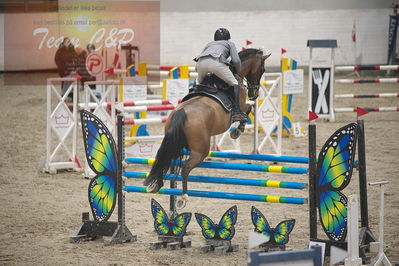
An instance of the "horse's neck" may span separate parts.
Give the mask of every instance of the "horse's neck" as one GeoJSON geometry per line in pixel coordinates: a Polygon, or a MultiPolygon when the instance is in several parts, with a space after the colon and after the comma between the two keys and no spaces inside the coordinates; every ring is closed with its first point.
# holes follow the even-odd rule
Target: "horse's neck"
{"type": "Polygon", "coordinates": [[[242,60],[242,64],[240,72],[238,73],[240,77],[244,78],[245,77],[248,75],[251,69],[251,62],[250,58],[245,58],[245,60],[242,60]]]}

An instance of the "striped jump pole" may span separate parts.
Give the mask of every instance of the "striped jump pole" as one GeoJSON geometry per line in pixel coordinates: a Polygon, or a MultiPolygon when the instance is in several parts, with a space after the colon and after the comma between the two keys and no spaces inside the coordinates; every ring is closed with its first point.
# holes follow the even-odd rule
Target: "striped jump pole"
{"type": "MultiPolygon", "coordinates": [[[[152,100],[145,100],[131,101],[123,102],[123,106],[126,107],[131,106],[135,106],[152,105],[162,105],[171,104],[173,103],[169,100],[154,99],[152,100]]],[[[181,102],[181,99],[178,101],[181,102]]]]}
{"type": "MultiPolygon", "coordinates": [[[[277,155],[254,154],[242,153],[227,152],[215,151],[210,151],[208,155],[208,157],[222,158],[237,159],[254,160],[261,161],[282,162],[293,163],[308,164],[308,158],[306,157],[287,156],[277,155]]],[[[190,152],[186,150],[185,149],[184,154],[189,156],[190,152]]]]}
{"type": "MultiPolygon", "coordinates": [[[[169,104],[167,105],[163,105],[145,106],[139,106],[123,107],[121,110],[121,111],[126,112],[139,112],[156,111],[174,110],[176,106],[172,105],[169,105],[169,104]]],[[[129,118],[126,116],[125,114],[125,118],[129,118]]]]}
{"type": "MultiPolygon", "coordinates": [[[[293,197],[273,196],[252,194],[235,193],[225,192],[206,191],[196,190],[188,190],[187,193],[190,196],[194,197],[209,198],[213,198],[235,200],[253,201],[266,202],[276,203],[297,204],[301,205],[307,203],[307,199],[303,198],[293,197]]],[[[156,193],[158,194],[171,195],[182,196],[182,189],[162,188],[156,193]]],[[[134,186],[124,186],[123,191],[130,192],[149,193],[146,191],[146,187],[134,186]]]]}
{"type": "MultiPolygon", "coordinates": [[[[168,71],[176,67],[176,66],[159,65],[147,65],[147,70],[166,70],[168,71]]],[[[195,66],[189,66],[188,69],[190,72],[194,72],[195,70],[195,66]]]]}
{"type": "MultiPolygon", "coordinates": [[[[234,185],[253,186],[264,187],[283,188],[290,189],[303,189],[307,187],[307,183],[291,182],[279,181],[269,180],[255,179],[233,178],[224,177],[202,176],[188,176],[188,182],[209,183],[223,184],[234,185]]],[[[145,178],[150,174],[145,172],[128,172],[128,171],[123,174],[126,178],[145,178]]],[[[180,175],[170,174],[165,174],[163,179],[169,180],[173,180],[182,181],[182,177],[180,175]]]]}
{"type": "MultiPolygon", "coordinates": [[[[364,109],[370,112],[394,112],[399,111],[399,107],[378,107],[374,108],[366,107],[361,107],[364,109]]],[[[355,112],[357,111],[355,106],[355,108],[350,107],[348,108],[335,108],[334,111],[337,112],[355,112]]]]}
{"type": "MultiPolygon", "coordinates": [[[[143,100],[133,101],[121,102],[115,103],[117,107],[117,108],[121,108],[131,106],[137,106],[156,105],[169,105],[173,103],[169,100],[154,99],[152,100],[143,100]]],[[[95,108],[99,105],[98,104],[93,102],[92,103],[88,103],[88,108],[93,109],[91,108],[95,108]]],[[[102,107],[105,107],[110,108],[112,104],[111,102],[104,102],[103,104],[102,102],[102,107]]],[[[80,102],[79,107],[84,108],[85,104],[80,102]]],[[[181,101],[180,99],[179,102],[181,101]]]]}
{"type": "Polygon", "coordinates": [[[358,80],[354,79],[336,79],[335,81],[336,83],[347,84],[353,84],[372,83],[399,83],[399,78],[384,78],[380,79],[362,79],[358,80]]]}
{"type": "MultiPolygon", "coordinates": [[[[283,173],[292,174],[306,174],[309,169],[302,167],[281,166],[271,165],[256,165],[235,163],[213,162],[201,162],[198,167],[201,168],[221,169],[232,170],[253,171],[262,172],[283,173]]],[[[156,159],[134,158],[126,158],[125,161],[128,164],[143,164],[152,165],[156,159]]],[[[171,163],[175,165],[185,161],[175,160],[171,163]]]]}
{"type": "Polygon", "coordinates": [[[163,117],[165,118],[148,118],[142,119],[126,120],[124,121],[124,125],[136,125],[147,124],[145,125],[152,124],[161,124],[166,122],[167,121],[167,117],[163,117]]]}
{"type": "Polygon", "coordinates": [[[368,94],[341,94],[335,95],[335,98],[386,98],[384,97],[389,98],[399,97],[399,93],[379,93],[375,94],[372,93],[368,94]]]}
{"type": "Polygon", "coordinates": [[[348,71],[367,70],[399,70],[399,65],[358,65],[356,66],[339,66],[335,67],[335,70],[338,71],[348,71]]]}

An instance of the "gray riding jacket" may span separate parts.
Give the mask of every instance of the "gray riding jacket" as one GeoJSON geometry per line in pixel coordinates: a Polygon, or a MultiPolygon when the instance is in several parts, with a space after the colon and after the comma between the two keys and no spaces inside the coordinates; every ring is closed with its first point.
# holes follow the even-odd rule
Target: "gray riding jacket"
{"type": "Polygon", "coordinates": [[[211,56],[217,59],[221,62],[228,65],[232,64],[238,73],[241,69],[241,61],[235,46],[233,42],[228,41],[224,40],[221,40],[217,41],[213,41],[207,44],[203,50],[200,55],[197,56],[193,61],[197,61],[201,58],[211,56]],[[231,57],[231,59],[230,63],[226,58],[231,57]]]}

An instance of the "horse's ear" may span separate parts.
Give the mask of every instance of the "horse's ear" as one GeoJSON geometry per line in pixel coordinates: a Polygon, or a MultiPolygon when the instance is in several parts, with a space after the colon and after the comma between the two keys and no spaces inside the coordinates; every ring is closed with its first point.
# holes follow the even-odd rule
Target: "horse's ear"
{"type": "Polygon", "coordinates": [[[269,55],[262,56],[262,60],[265,60],[271,56],[271,54],[267,54],[269,55]]]}

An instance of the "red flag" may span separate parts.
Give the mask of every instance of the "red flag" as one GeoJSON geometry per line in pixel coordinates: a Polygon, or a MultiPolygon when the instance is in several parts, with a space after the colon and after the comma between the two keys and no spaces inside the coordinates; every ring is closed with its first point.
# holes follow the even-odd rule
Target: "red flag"
{"type": "Polygon", "coordinates": [[[112,65],[115,67],[117,67],[119,60],[119,50],[120,49],[116,48],[116,53],[115,51],[114,59],[112,65]]]}
{"type": "Polygon", "coordinates": [[[246,45],[251,45],[253,43],[251,41],[247,40],[246,41],[246,45]]]}
{"type": "Polygon", "coordinates": [[[353,22],[352,35],[352,41],[355,42],[356,42],[356,21],[353,22]]]}
{"type": "Polygon", "coordinates": [[[358,117],[366,114],[370,112],[362,108],[358,107],[356,107],[357,117],[358,115],[358,117]]]}
{"type": "Polygon", "coordinates": [[[104,73],[112,75],[114,75],[114,68],[111,68],[104,70],[104,73]]]}
{"type": "Polygon", "coordinates": [[[283,48],[281,48],[281,54],[283,54],[287,52],[288,51],[283,48]]]}
{"type": "Polygon", "coordinates": [[[317,116],[314,112],[310,111],[309,110],[308,115],[309,119],[308,117],[309,122],[314,120],[318,118],[318,114],[317,116]]]}
{"type": "Polygon", "coordinates": [[[76,74],[76,78],[77,80],[81,80],[82,78],[82,76],[78,74],[76,74]]]}
{"type": "Polygon", "coordinates": [[[241,50],[244,51],[248,48],[242,47],[241,50]]]}

